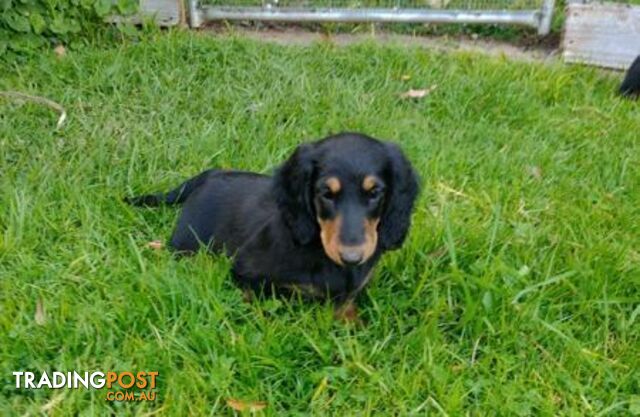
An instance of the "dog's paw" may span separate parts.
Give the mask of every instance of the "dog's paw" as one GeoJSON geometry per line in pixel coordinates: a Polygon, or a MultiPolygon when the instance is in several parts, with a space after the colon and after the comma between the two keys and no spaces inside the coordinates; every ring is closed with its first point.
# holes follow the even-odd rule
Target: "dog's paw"
{"type": "Polygon", "coordinates": [[[365,324],[359,317],[357,308],[356,304],[352,301],[348,301],[334,308],[334,317],[336,320],[346,324],[363,325],[365,324]]]}

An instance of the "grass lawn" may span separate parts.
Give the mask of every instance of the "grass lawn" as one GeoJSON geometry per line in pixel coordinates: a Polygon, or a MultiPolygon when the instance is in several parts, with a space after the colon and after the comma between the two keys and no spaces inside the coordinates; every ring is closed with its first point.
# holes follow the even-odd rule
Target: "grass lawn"
{"type": "Polygon", "coordinates": [[[169,33],[128,45],[72,51],[60,59],[48,53],[21,65],[1,67],[0,90],[16,90],[48,97],[66,106],[69,120],[56,132],[56,114],[41,106],[0,99],[0,415],[180,415],[232,415],[225,400],[266,401],[265,415],[450,415],[515,415],[626,416],[640,413],[640,107],[613,95],[621,77],[582,67],[518,62],[462,53],[446,54],[405,47],[365,44],[341,48],[322,43],[309,48],[267,45],[240,39],[169,33]],[[334,322],[331,306],[269,300],[247,305],[229,279],[229,260],[203,255],[176,262],[169,253],[146,248],[149,241],[168,238],[178,213],[173,209],[137,210],[121,203],[122,195],[165,189],[208,167],[232,167],[269,173],[297,144],[343,130],[357,130],[401,144],[423,179],[411,234],[403,248],[385,256],[367,293],[359,299],[364,328],[334,322]],[[49,371],[158,370],[158,400],[149,403],[105,402],[105,390],[15,390],[13,370],[49,371]],[[404,90],[438,86],[427,98],[411,102],[398,97],[404,90]],[[35,313],[39,298],[45,311],[35,313]]]}

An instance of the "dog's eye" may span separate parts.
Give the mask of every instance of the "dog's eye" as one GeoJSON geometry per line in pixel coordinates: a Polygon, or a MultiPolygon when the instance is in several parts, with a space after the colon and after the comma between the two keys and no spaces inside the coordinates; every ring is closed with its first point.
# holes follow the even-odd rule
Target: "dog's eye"
{"type": "Polygon", "coordinates": [[[328,201],[334,201],[336,197],[336,194],[329,189],[327,188],[322,190],[321,189],[320,196],[321,198],[328,201]]]}
{"type": "Polygon", "coordinates": [[[380,187],[375,187],[373,188],[367,192],[367,196],[369,200],[376,200],[382,197],[383,193],[383,189],[380,187]]]}

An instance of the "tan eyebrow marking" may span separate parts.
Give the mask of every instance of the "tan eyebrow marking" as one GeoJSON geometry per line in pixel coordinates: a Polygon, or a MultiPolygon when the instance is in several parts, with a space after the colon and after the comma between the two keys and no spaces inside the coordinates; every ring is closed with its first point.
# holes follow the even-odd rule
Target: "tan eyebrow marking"
{"type": "Polygon", "coordinates": [[[333,194],[337,194],[341,189],[341,184],[339,179],[335,177],[329,177],[325,182],[325,183],[329,189],[333,194]]]}
{"type": "Polygon", "coordinates": [[[377,182],[375,177],[371,175],[369,175],[364,178],[362,185],[363,190],[367,192],[371,190],[376,186],[377,182]]]}

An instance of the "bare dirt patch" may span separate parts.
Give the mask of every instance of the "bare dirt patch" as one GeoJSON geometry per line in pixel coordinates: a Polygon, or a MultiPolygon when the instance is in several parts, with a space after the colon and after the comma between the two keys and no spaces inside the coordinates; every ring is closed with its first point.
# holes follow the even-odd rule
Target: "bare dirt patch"
{"type": "Polygon", "coordinates": [[[543,61],[554,60],[558,55],[558,49],[554,47],[536,45],[532,47],[487,39],[464,37],[435,36],[435,37],[405,35],[381,32],[362,34],[347,34],[343,33],[327,34],[307,30],[303,28],[291,27],[267,28],[249,28],[235,25],[231,27],[213,26],[209,27],[204,31],[221,36],[241,36],[261,41],[285,45],[308,45],[320,42],[328,42],[340,46],[346,46],[359,43],[372,41],[382,44],[409,46],[417,46],[444,52],[459,51],[466,51],[517,60],[532,61],[543,61]]]}

